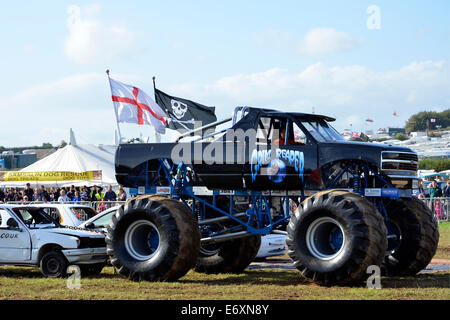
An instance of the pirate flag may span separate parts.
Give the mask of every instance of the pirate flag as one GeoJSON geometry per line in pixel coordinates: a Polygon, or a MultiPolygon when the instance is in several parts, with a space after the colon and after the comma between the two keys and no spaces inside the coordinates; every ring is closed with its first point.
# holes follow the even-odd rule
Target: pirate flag
{"type": "Polygon", "coordinates": [[[183,132],[189,131],[194,129],[194,124],[196,121],[195,127],[205,126],[206,125],[217,121],[217,118],[215,114],[215,107],[208,107],[192,101],[177,97],[171,96],[155,88],[155,99],[157,104],[163,108],[169,117],[166,127],[183,132]]]}

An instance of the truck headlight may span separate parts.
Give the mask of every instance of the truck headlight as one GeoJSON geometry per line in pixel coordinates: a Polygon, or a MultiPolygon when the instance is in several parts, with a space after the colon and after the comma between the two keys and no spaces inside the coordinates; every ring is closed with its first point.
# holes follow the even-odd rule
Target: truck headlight
{"type": "Polygon", "coordinates": [[[412,180],[412,189],[418,189],[419,187],[419,181],[417,179],[413,179],[415,180],[412,180]]]}

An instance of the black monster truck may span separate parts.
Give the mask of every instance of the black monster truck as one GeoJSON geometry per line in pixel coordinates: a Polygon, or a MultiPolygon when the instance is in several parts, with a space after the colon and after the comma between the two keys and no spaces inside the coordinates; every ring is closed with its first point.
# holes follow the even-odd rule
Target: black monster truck
{"type": "Polygon", "coordinates": [[[121,144],[116,151],[116,176],[119,183],[136,191],[141,195],[126,202],[117,212],[108,228],[107,245],[112,264],[123,274],[134,280],[167,281],[177,280],[193,268],[198,272],[213,273],[240,273],[254,260],[259,247],[261,235],[272,233],[287,233],[288,252],[298,270],[306,277],[320,284],[343,284],[359,282],[368,276],[366,272],[369,266],[377,264],[386,275],[414,275],[428,265],[436,250],[439,236],[436,222],[430,210],[420,201],[412,197],[412,189],[417,187],[417,154],[407,148],[367,143],[347,142],[329,124],[334,118],[313,114],[289,113],[257,108],[239,107],[234,110],[231,127],[208,133],[207,129],[215,128],[224,121],[200,128],[181,136],[175,143],[121,144]],[[190,142],[180,142],[190,136],[190,142]]]}

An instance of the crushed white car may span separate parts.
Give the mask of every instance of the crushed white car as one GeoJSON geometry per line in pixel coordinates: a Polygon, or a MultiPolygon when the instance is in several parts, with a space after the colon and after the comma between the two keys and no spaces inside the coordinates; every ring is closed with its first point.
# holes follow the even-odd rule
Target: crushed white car
{"type": "Polygon", "coordinates": [[[0,265],[8,265],[40,267],[41,271],[44,276],[53,278],[66,276],[68,266],[73,265],[79,266],[83,275],[100,273],[107,261],[106,246],[103,233],[95,232],[72,228],[66,228],[57,223],[54,219],[45,213],[42,208],[32,206],[0,205],[0,265]]]}

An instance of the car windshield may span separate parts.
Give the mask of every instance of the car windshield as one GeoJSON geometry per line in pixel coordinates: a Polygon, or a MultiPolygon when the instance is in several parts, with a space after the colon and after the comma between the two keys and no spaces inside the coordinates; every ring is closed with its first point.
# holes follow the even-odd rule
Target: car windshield
{"type": "Polygon", "coordinates": [[[19,218],[30,228],[57,227],[57,222],[50,216],[46,214],[42,208],[14,208],[13,210],[19,218]]]}
{"type": "Polygon", "coordinates": [[[345,140],[335,129],[322,119],[318,119],[310,120],[299,119],[299,121],[317,142],[325,142],[340,141],[345,140]]]}
{"type": "Polygon", "coordinates": [[[109,212],[98,218],[97,220],[93,221],[92,221],[94,225],[95,228],[106,228],[107,226],[111,221],[113,214],[115,214],[116,210],[113,210],[109,212]]]}

